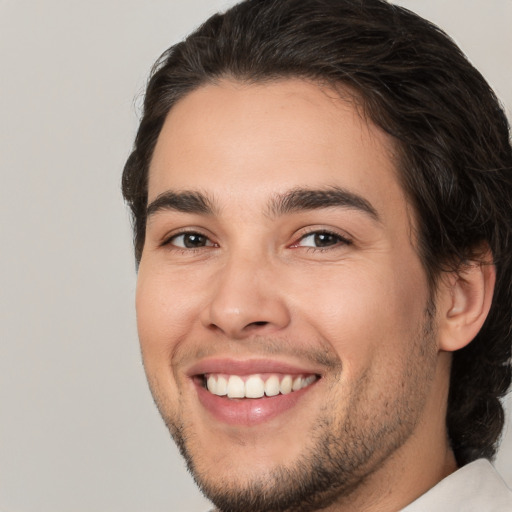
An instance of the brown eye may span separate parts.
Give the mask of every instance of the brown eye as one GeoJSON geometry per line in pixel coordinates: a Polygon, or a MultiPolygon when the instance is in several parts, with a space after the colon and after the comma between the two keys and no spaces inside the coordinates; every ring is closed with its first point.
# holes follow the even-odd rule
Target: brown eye
{"type": "Polygon", "coordinates": [[[199,233],[189,232],[191,233],[183,233],[175,236],[170,239],[169,243],[177,247],[188,249],[194,249],[203,247],[214,246],[214,244],[205,236],[199,233]]]}
{"type": "Polygon", "coordinates": [[[336,246],[342,244],[349,244],[350,242],[344,238],[337,234],[330,232],[319,231],[310,233],[301,238],[301,239],[296,245],[300,247],[323,248],[327,248],[332,246],[336,246]]]}

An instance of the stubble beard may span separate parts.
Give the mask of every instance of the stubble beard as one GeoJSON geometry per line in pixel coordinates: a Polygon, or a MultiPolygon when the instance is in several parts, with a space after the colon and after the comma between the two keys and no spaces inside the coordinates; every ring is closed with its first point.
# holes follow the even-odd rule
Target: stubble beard
{"type": "MultiPolygon", "coordinates": [[[[416,338],[411,341],[412,349],[406,357],[403,374],[397,377],[395,389],[402,389],[386,406],[381,405],[379,409],[368,405],[363,393],[355,393],[351,398],[348,409],[350,413],[340,423],[332,414],[332,407],[324,406],[309,437],[309,448],[291,465],[278,465],[249,480],[237,483],[235,475],[231,482],[220,482],[201,472],[196,465],[192,447],[194,443],[193,426],[189,426],[166,413],[164,403],[152,387],[156,404],[195,481],[203,493],[217,508],[218,512],[311,512],[321,510],[336,502],[342,503],[363,487],[367,478],[382,466],[385,460],[404,444],[415,429],[426,401],[427,393],[434,376],[436,352],[432,310],[427,308],[425,321],[416,338]]],[[[355,389],[366,389],[367,376],[363,375],[355,389]]]]}

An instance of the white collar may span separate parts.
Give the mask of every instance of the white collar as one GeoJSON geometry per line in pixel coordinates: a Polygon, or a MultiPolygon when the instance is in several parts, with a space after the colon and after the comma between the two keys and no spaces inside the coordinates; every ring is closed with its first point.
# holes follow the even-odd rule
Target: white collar
{"type": "Polygon", "coordinates": [[[512,512],[512,493],[487,459],[479,459],[465,466],[448,476],[427,492],[402,510],[402,512],[444,512],[512,512]]]}

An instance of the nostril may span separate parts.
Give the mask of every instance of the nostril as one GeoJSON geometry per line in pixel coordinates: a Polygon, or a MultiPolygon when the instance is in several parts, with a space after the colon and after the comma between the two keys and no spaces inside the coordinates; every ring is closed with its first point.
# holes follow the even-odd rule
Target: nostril
{"type": "Polygon", "coordinates": [[[268,322],[264,321],[258,321],[256,322],[252,322],[252,323],[248,325],[251,326],[263,326],[268,324],[268,322]]]}

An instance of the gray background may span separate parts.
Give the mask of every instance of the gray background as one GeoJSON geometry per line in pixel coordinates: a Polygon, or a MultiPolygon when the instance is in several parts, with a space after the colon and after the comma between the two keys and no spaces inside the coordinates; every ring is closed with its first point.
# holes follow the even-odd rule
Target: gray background
{"type": "MultiPolygon", "coordinates": [[[[140,96],[149,68],[159,54],[201,22],[209,14],[232,3],[220,0],[91,0],[87,2],[74,0],[0,0],[0,234],[0,510],[7,512],[64,512],[205,511],[209,506],[197,492],[152,404],[141,366],[136,335],[133,300],[135,281],[129,221],[119,190],[121,170],[135,133],[140,96]]],[[[512,107],[512,0],[406,0],[400,2],[439,24],[454,37],[495,88],[511,115],[512,107]]],[[[508,483],[512,485],[512,435],[510,426],[496,463],[508,483]]]]}

